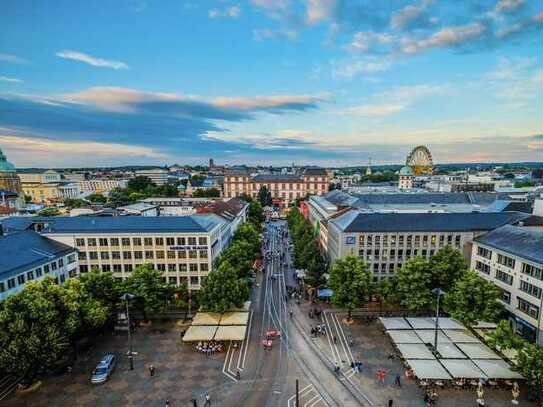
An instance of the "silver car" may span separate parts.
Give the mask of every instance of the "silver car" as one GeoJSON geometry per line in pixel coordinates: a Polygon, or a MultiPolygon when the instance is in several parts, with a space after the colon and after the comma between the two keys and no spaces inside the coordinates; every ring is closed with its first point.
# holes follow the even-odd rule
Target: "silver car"
{"type": "Polygon", "coordinates": [[[98,364],[95,369],[92,373],[91,379],[91,383],[96,384],[100,384],[106,382],[109,378],[113,371],[116,365],[117,360],[115,355],[108,353],[102,359],[98,364]]]}

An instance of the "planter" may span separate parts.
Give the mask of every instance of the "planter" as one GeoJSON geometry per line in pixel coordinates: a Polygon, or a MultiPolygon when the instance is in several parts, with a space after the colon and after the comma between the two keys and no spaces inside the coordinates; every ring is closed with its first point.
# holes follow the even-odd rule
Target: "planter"
{"type": "Polygon", "coordinates": [[[18,387],[16,391],[16,393],[22,395],[29,394],[34,392],[40,388],[42,384],[42,381],[37,381],[25,388],[21,387],[20,388],[18,387]]]}

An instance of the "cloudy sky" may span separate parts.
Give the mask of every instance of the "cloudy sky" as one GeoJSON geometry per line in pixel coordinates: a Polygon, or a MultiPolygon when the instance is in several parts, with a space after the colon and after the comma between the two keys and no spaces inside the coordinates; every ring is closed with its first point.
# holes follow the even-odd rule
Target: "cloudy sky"
{"type": "Polygon", "coordinates": [[[3,0],[0,15],[0,146],[17,166],[69,166],[182,163],[203,163],[213,156],[217,163],[363,165],[371,158],[374,163],[401,163],[411,147],[426,143],[438,162],[543,161],[543,2],[539,0],[215,0],[130,0],[56,1],[3,0]]]}

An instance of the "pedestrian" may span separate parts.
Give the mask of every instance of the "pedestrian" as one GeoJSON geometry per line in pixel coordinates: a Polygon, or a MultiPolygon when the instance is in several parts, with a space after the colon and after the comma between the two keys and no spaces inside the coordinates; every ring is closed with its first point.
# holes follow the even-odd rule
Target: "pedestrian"
{"type": "Polygon", "coordinates": [[[205,400],[204,407],[209,406],[211,406],[211,402],[210,397],[208,393],[206,393],[205,396],[205,400]]]}
{"type": "Polygon", "coordinates": [[[337,338],[334,334],[333,339],[334,344],[337,344],[337,338]]]}
{"type": "Polygon", "coordinates": [[[388,407],[392,407],[393,405],[393,401],[394,400],[390,399],[388,401],[388,407]]]}
{"type": "Polygon", "coordinates": [[[153,377],[155,374],[155,369],[154,365],[151,364],[148,369],[149,369],[150,376],[153,377]]]}
{"type": "Polygon", "coordinates": [[[192,407],[198,407],[197,400],[193,398],[192,400],[191,398],[192,407]]]}
{"type": "Polygon", "coordinates": [[[291,309],[290,308],[289,314],[292,319],[293,314],[293,310],[291,309]]]}
{"type": "Polygon", "coordinates": [[[241,380],[241,373],[239,369],[236,371],[236,376],[237,380],[241,380]]]}
{"type": "Polygon", "coordinates": [[[401,376],[400,374],[396,374],[395,378],[395,382],[394,383],[399,387],[401,387],[401,376]]]}
{"type": "Polygon", "coordinates": [[[336,362],[334,369],[334,372],[337,373],[339,373],[340,369],[340,368],[336,362]]]}
{"type": "Polygon", "coordinates": [[[430,398],[428,393],[426,390],[424,398],[425,405],[426,403],[427,407],[430,403],[430,398]]]}
{"type": "Polygon", "coordinates": [[[165,407],[170,407],[170,401],[168,400],[166,400],[165,405],[165,407]]]}

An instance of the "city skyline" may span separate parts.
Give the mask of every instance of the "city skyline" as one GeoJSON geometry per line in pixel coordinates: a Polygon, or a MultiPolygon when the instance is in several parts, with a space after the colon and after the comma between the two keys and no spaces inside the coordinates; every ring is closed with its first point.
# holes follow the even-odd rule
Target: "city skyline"
{"type": "Polygon", "coordinates": [[[160,2],[125,0],[111,6],[108,2],[36,4],[28,1],[7,1],[2,5],[0,55],[0,147],[18,167],[46,166],[53,167],[140,165],[175,163],[201,164],[213,156],[218,162],[285,165],[294,163],[330,166],[362,165],[371,157],[376,164],[401,164],[414,145],[428,144],[437,163],[543,161],[543,129],[538,114],[543,108],[543,57],[542,53],[543,5],[531,1],[511,0],[466,1],[461,4],[428,0],[380,2],[371,1],[317,0],[298,1],[280,0],[160,2]]]}

